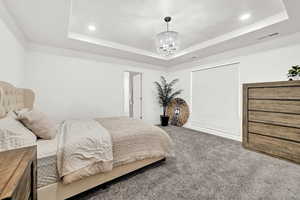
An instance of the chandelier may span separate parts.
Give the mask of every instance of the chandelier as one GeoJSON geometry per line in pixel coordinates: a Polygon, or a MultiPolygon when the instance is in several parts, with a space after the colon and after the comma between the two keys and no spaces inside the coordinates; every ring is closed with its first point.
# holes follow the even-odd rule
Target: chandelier
{"type": "Polygon", "coordinates": [[[170,56],[174,54],[179,48],[179,37],[177,32],[173,31],[169,31],[169,22],[171,21],[171,17],[165,17],[164,20],[167,24],[167,31],[162,32],[158,34],[157,33],[156,40],[157,51],[160,55],[165,56],[170,56]]]}

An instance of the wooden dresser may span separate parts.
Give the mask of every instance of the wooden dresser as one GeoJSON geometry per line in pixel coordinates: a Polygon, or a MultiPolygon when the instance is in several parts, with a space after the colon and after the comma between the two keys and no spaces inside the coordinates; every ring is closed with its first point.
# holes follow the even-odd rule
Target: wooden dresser
{"type": "Polygon", "coordinates": [[[0,153],[0,200],[37,200],[36,186],[37,182],[36,167],[36,146],[28,147],[20,149],[12,150],[0,153]]]}
{"type": "Polygon", "coordinates": [[[282,82],[273,82],[265,83],[243,84],[243,147],[254,150],[285,159],[298,163],[300,163],[300,81],[286,81],[282,82]]]}

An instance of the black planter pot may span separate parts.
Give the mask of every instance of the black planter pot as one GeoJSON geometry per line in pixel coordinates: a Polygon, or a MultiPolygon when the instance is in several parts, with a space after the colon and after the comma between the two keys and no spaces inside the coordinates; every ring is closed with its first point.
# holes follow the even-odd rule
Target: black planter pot
{"type": "Polygon", "coordinates": [[[160,118],[161,122],[161,126],[168,126],[169,120],[169,116],[165,116],[161,115],[160,118]]]}

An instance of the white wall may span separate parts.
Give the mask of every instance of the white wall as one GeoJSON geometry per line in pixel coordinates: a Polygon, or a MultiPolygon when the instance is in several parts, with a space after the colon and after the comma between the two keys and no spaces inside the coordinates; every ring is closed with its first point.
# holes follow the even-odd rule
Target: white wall
{"type": "Polygon", "coordinates": [[[123,71],[134,71],[143,73],[143,109],[144,119],[151,123],[158,123],[161,110],[156,101],[156,93],[153,82],[159,79],[163,72],[158,70],[132,67],[126,64],[126,60],[123,64],[96,61],[91,59],[77,58],[73,56],[67,56],[57,55],[42,51],[32,50],[27,53],[25,61],[25,86],[33,89],[36,93],[36,107],[48,114],[52,118],[56,120],[61,120],[75,118],[86,118],[101,117],[118,116],[123,115],[124,104],[123,99],[123,71]]]}
{"type": "MultiPolygon", "coordinates": [[[[300,33],[276,40],[268,41],[268,42],[253,46],[228,52],[201,60],[179,66],[178,66],[168,73],[168,78],[178,78],[181,80],[177,86],[185,90],[181,96],[191,104],[190,100],[191,96],[191,71],[197,69],[213,67],[224,64],[236,62],[240,62],[239,66],[240,68],[240,79],[239,84],[241,89],[243,83],[259,82],[278,81],[287,80],[286,75],[289,68],[293,65],[300,64],[300,33]],[[180,70],[180,68],[188,66],[187,68],[180,70]]],[[[241,140],[242,134],[240,130],[240,135],[236,136],[234,133],[230,134],[210,130],[209,127],[204,127],[192,123],[191,117],[187,127],[234,139],[241,140]]],[[[242,111],[241,107],[242,105],[242,93],[240,89],[239,107],[240,111],[242,111]]],[[[235,124],[241,131],[241,122],[240,124],[235,124]]],[[[219,81],[214,79],[216,77],[211,77],[211,81],[219,81]]],[[[242,113],[240,113],[240,123],[242,119],[242,113]]],[[[196,112],[193,109],[192,112],[196,112]]],[[[199,90],[200,94],[201,90],[199,90]]]]}
{"type": "Polygon", "coordinates": [[[23,79],[23,68],[25,51],[23,46],[22,45],[17,39],[4,22],[0,16],[0,56],[1,54],[0,63],[0,81],[4,81],[20,86],[23,79]]]}

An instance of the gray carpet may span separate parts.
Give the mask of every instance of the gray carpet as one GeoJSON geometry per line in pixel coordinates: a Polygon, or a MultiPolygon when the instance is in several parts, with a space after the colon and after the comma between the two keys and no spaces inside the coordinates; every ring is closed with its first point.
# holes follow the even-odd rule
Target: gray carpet
{"type": "Polygon", "coordinates": [[[286,161],[274,158],[261,154],[243,149],[239,142],[226,139],[182,128],[172,127],[168,127],[164,129],[170,134],[176,145],[176,158],[168,160],[163,164],[154,168],[150,168],[133,176],[118,181],[112,184],[107,189],[98,188],[84,193],[71,199],[76,200],[181,200],[183,199],[192,200],[289,200],[300,199],[300,166],[286,161]]]}

